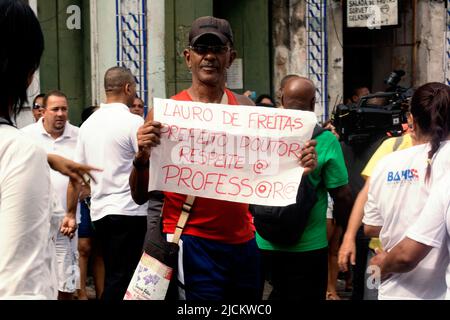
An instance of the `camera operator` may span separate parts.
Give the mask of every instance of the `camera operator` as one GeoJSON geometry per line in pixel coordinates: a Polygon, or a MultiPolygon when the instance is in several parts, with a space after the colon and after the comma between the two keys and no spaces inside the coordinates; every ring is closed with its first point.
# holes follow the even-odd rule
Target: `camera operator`
{"type": "MultiPolygon", "coordinates": [[[[338,132],[344,133],[342,147],[349,174],[349,179],[353,197],[355,201],[339,253],[338,262],[342,271],[346,271],[349,260],[353,268],[353,287],[352,300],[360,300],[364,299],[366,270],[370,238],[365,237],[362,227],[363,208],[367,200],[368,180],[363,180],[369,178],[373,167],[379,158],[386,153],[411,146],[411,137],[395,139],[395,138],[384,141],[391,136],[397,136],[403,133],[401,122],[406,122],[406,115],[404,105],[409,95],[405,94],[408,90],[397,85],[404,73],[395,70],[384,82],[389,85],[390,93],[378,93],[364,97],[357,104],[344,109],[347,113],[340,113],[344,115],[350,115],[346,121],[336,124],[338,132]],[[378,148],[383,150],[378,152],[378,148]]],[[[376,289],[367,293],[366,298],[376,297],[376,289]]],[[[339,106],[337,116],[339,116],[339,106]]]]}
{"type": "Polygon", "coordinates": [[[356,104],[360,101],[361,97],[366,96],[370,94],[370,91],[368,87],[364,86],[358,86],[353,90],[352,95],[347,104],[352,104],[350,103],[356,104]]]}

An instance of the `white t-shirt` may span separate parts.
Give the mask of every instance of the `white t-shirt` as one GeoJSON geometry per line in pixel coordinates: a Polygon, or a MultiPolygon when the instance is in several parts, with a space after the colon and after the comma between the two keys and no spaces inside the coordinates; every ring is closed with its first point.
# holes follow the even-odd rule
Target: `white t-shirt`
{"type": "MultiPolygon", "coordinates": [[[[363,223],[367,225],[382,226],[380,233],[380,239],[384,249],[388,251],[404,238],[407,230],[418,218],[425,204],[429,194],[429,189],[435,179],[450,169],[450,142],[445,142],[433,160],[430,182],[425,183],[428,153],[430,146],[426,144],[417,146],[390,154],[379,161],[371,177],[368,198],[365,208],[363,223]]],[[[419,263],[415,269],[407,273],[395,274],[390,278],[382,283],[379,289],[379,299],[443,299],[446,289],[444,278],[446,266],[442,253],[442,249],[432,249],[430,253],[419,263]]]]}
{"type": "Polygon", "coordinates": [[[55,299],[57,295],[52,269],[49,245],[51,212],[50,207],[50,198],[51,190],[49,168],[47,161],[47,155],[43,149],[37,146],[24,134],[12,127],[5,125],[0,125],[0,249],[0,299],[55,299]]]}
{"type": "MultiPolygon", "coordinates": [[[[74,160],[79,128],[70,124],[69,122],[66,123],[64,133],[55,140],[45,129],[43,123],[43,118],[40,118],[37,122],[22,129],[23,133],[24,132],[34,139],[38,145],[43,147],[48,154],[55,154],[71,160],[74,160]]],[[[67,212],[67,189],[69,181],[69,177],[65,176],[54,170],[50,170],[52,186],[57,195],[61,205],[65,212],[67,212]]],[[[78,225],[81,222],[80,217],[80,207],[78,204],[76,216],[78,225]]]]}
{"type": "Polygon", "coordinates": [[[450,301],[450,264],[448,257],[450,254],[450,172],[447,172],[447,174],[441,177],[438,182],[433,185],[427,203],[420,216],[417,220],[407,232],[405,236],[416,241],[435,248],[441,248],[447,246],[448,251],[444,253],[447,258],[447,269],[446,276],[447,288],[446,299],[450,301]]]}
{"type": "Polygon", "coordinates": [[[96,182],[91,181],[91,221],[97,221],[108,215],[147,216],[147,206],[139,206],[133,201],[129,184],[129,179],[132,169],[132,163],[135,155],[138,150],[137,137],[137,131],[144,122],[143,118],[131,113],[126,105],[120,103],[102,104],[99,110],[92,114],[83,124],[80,129],[75,161],[102,169],[102,172],[92,172],[96,182]]]}

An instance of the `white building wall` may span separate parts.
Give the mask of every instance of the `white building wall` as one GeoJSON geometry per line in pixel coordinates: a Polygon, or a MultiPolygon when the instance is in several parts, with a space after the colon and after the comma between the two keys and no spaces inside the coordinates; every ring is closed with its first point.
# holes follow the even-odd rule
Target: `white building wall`
{"type": "Polygon", "coordinates": [[[436,81],[439,82],[444,82],[445,74],[445,64],[448,60],[445,53],[446,29],[446,11],[444,1],[419,0],[417,10],[417,19],[416,21],[418,34],[417,35],[419,43],[417,60],[416,64],[418,69],[418,73],[416,78],[415,85],[419,86],[428,82],[436,81]]]}
{"type": "Polygon", "coordinates": [[[116,32],[116,1],[112,1],[90,1],[91,35],[91,54],[92,90],[92,103],[97,105],[105,101],[105,95],[103,81],[105,72],[111,67],[117,65],[116,58],[117,55],[116,50],[117,39],[116,32]]]}
{"type": "Polygon", "coordinates": [[[329,114],[330,116],[335,105],[343,103],[343,94],[344,90],[343,81],[343,70],[344,66],[343,51],[343,14],[340,2],[332,1],[327,10],[328,41],[328,96],[329,94],[328,102],[329,114]]]}
{"type": "MultiPolygon", "coordinates": [[[[91,19],[92,81],[92,89],[93,103],[100,103],[105,101],[105,95],[103,85],[103,80],[105,72],[111,67],[117,65],[117,42],[116,11],[116,1],[90,1],[91,19]]],[[[165,7],[164,0],[147,0],[147,43],[148,81],[149,103],[155,97],[166,98],[165,73],[165,50],[164,46],[165,30],[165,7]]]]}
{"type": "Polygon", "coordinates": [[[150,106],[152,105],[151,101],[155,98],[166,98],[165,55],[165,0],[152,0],[147,3],[148,9],[148,69],[149,96],[150,106]]]}

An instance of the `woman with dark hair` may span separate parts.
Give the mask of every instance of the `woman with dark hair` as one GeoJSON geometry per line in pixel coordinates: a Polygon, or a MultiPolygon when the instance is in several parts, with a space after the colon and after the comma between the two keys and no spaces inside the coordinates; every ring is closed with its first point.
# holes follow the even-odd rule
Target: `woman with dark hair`
{"type": "Polygon", "coordinates": [[[51,255],[48,251],[50,226],[50,180],[46,154],[44,150],[35,145],[13,126],[13,119],[18,114],[27,98],[26,91],[38,66],[44,48],[43,37],[38,21],[30,7],[21,1],[9,0],[1,0],[0,5],[0,82],[0,165],[2,169],[0,175],[0,299],[56,299],[56,287],[52,286],[51,255]]]}
{"type": "MultiPolygon", "coordinates": [[[[0,0],[0,169],[0,299],[55,299],[57,294],[52,267],[54,253],[50,244],[50,222],[53,199],[51,191],[49,166],[74,179],[79,180],[93,168],[86,166],[82,166],[59,156],[47,155],[45,151],[32,142],[14,126],[14,121],[27,99],[27,89],[31,82],[34,72],[38,69],[44,46],[43,35],[38,20],[29,6],[20,0],[0,0]]],[[[76,231],[72,222],[67,221],[60,231],[70,236],[76,231]]]]}
{"type": "MultiPolygon", "coordinates": [[[[377,165],[371,177],[369,189],[368,200],[366,204],[363,222],[366,235],[380,238],[383,249],[388,252],[405,237],[405,233],[420,217],[433,185],[444,173],[450,170],[450,87],[440,83],[428,83],[417,89],[411,100],[411,109],[412,131],[416,145],[406,150],[398,151],[384,157],[377,165]]],[[[410,272],[394,274],[382,282],[379,288],[379,299],[443,299],[446,291],[445,278],[445,272],[448,265],[448,256],[443,247],[431,249],[428,255],[410,272]]],[[[375,257],[372,262],[376,264],[382,257],[375,257]]],[[[380,278],[372,280],[379,282],[380,278]]]]}

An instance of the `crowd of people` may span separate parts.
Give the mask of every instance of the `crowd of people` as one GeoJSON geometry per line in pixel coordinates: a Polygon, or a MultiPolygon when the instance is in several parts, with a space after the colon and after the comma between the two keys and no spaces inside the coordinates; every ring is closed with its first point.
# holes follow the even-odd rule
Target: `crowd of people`
{"type": "MultiPolygon", "coordinates": [[[[249,204],[186,195],[170,192],[148,192],[152,149],[160,148],[162,124],[154,120],[151,110],[144,121],[144,101],[136,96],[136,79],[128,68],[115,66],[104,75],[105,103],[84,109],[80,128],[69,123],[69,100],[63,92],[55,90],[37,96],[31,104],[36,122],[20,130],[15,127],[14,119],[23,108],[34,72],[38,69],[44,46],[44,38],[37,18],[28,5],[21,1],[3,0],[0,4],[0,201],[0,299],[87,299],[86,286],[89,258],[93,259],[97,299],[122,301],[151,233],[161,231],[154,225],[161,220],[163,236],[170,240],[177,231],[181,211],[190,208],[190,215],[182,231],[173,298],[191,301],[206,300],[212,301],[231,300],[260,301],[266,284],[271,286],[270,300],[339,300],[336,286],[339,270],[352,274],[353,299],[363,299],[368,294],[367,265],[379,270],[378,299],[450,299],[450,175],[450,87],[433,81],[417,88],[410,102],[407,127],[403,136],[390,138],[383,131],[363,145],[348,145],[340,140],[330,123],[324,129],[318,128],[299,153],[298,165],[305,169],[302,178],[315,193],[315,199],[297,242],[282,244],[267,239],[255,226],[249,204]]],[[[234,105],[275,107],[276,103],[269,95],[260,95],[256,104],[247,96],[234,93],[226,88],[226,71],[237,57],[233,32],[228,21],[209,16],[198,18],[192,23],[183,57],[192,75],[191,86],[170,98],[174,100],[234,105]]],[[[287,75],[279,85],[279,108],[314,112],[316,89],[312,81],[299,75],[287,75]]],[[[351,98],[353,103],[369,93],[367,87],[360,87],[351,98]]],[[[280,211],[294,209],[296,204],[288,208],[265,208],[280,211]]]]}

